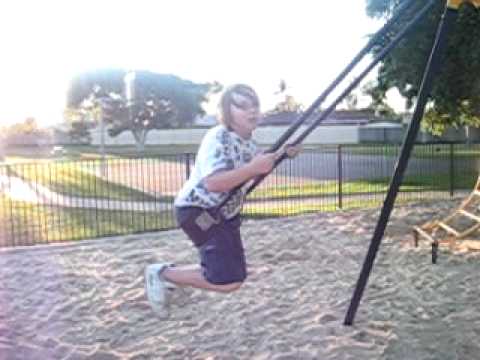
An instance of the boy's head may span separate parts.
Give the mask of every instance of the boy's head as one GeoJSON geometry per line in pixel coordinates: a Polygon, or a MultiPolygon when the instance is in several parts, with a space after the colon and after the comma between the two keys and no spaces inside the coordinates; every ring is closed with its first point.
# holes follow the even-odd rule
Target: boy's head
{"type": "Polygon", "coordinates": [[[259,99],[257,93],[250,86],[243,84],[236,84],[226,89],[222,95],[220,100],[219,107],[220,114],[219,115],[219,121],[226,127],[231,129],[233,121],[233,117],[232,106],[246,111],[250,108],[256,108],[258,112],[259,104],[259,99]]]}

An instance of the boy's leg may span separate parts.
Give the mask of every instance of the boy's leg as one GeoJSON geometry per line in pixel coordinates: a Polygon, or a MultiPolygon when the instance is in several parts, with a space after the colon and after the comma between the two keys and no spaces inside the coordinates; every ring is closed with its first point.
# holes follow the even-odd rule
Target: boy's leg
{"type": "Polygon", "coordinates": [[[201,266],[170,267],[162,273],[162,277],[166,280],[180,286],[189,286],[202,289],[220,292],[231,292],[237,290],[242,284],[246,277],[246,267],[245,256],[239,228],[240,222],[239,216],[237,218],[223,222],[215,227],[209,234],[210,238],[201,246],[198,248],[201,262],[201,266]]]}
{"type": "Polygon", "coordinates": [[[162,277],[166,280],[180,286],[190,286],[196,288],[226,293],[237,290],[242,284],[242,282],[237,282],[221,285],[212,283],[206,280],[201,267],[197,265],[192,266],[174,267],[169,267],[162,272],[162,277]]]}

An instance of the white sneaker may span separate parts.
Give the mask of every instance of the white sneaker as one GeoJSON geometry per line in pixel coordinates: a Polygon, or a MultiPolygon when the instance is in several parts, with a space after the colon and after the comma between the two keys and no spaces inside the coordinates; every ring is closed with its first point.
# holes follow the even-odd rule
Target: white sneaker
{"type": "Polygon", "coordinates": [[[145,269],[145,290],[147,298],[151,306],[154,311],[160,314],[165,310],[168,305],[169,295],[170,290],[174,284],[167,282],[162,278],[161,273],[168,267],[173,265],[168,263],[164,263],[162,264],[152,264],[148,265],[145,269]]]}

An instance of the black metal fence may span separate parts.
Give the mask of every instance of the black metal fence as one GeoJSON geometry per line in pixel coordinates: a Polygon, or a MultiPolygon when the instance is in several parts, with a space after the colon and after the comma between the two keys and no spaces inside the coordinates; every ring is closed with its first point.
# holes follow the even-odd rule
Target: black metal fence
{"type": "MultiPolygon", "coordinates": [[[[40,160],[33,163],[0,164],[0,247],[20,246],[143,232],[174,228],[173,205],[174,197],[189,175],[194,162],[194,153],[143,158],[121,157],[101,159],[57,160],[40,160]]],[[[243,212],[246,217],[286,216],[308,212],[378,206],[382,203],[400,149],[399,145],[327,145],[305,150],[297,158],[283,162],[248,198],[243,212]]],[[[478,175],[480,146],[476,144],[420,144],[415,147],[397,202],[418,201],[429,199],[450,199],[458,190],[467,191],[473,187],[478,175]]]]}

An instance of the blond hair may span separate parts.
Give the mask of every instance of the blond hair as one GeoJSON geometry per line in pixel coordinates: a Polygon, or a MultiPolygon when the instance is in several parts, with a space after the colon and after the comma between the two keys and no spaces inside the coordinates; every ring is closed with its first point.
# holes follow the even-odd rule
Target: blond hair
{"type": "Polygon", "coordinates": [[[219,122],[228,128],[231,128],[232,121],[231,106],[234,102],[232,98],[234,93],[245,97],[249,99],[255,106],[259,106],[259,98],[257,94],[253,88],[247,85],[243,84],[236,84],[226,89],[222,95],[219,104],[219,122]]]}

